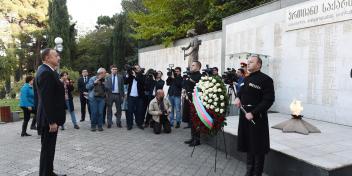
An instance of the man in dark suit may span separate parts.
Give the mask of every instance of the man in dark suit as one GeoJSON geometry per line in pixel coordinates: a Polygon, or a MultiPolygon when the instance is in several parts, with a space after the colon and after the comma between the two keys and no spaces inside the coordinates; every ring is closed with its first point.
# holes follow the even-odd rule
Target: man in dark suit
{"type": "Polygon", "coordinates": [[[60,61],[60,57],[56,50],[47,48],[42,53],[42,58],[43,64],[38,68],[35,79],[37,96],[38,96],[37,120],[38,130],[41,134],[41,148],[40,161],[39,176],[55,176],[60,175],[53,172],[53,166],[55,151],[57,135],[58,131],[58,126],[64,125],[65,119],[65,93],[64,86],[59,79],[59,75],[55,70],[58,65],[60,61]]]}
{"type": "Polygon", "coordinates": [[[121,113],[122,115],[121,105],[123,101],[124,93],[124,89],[123,78],[122,76],[118,74],[118,70],[116,66],[111,64],[110,68],[111,70],[111,74],[107,77],[105,82],[105,86],[107,93],[107,101],[106,99],[107,105],[107,114],[108,128],[111,128],[112,123],[113,125],[112,118],[112,109],[113,103],[115,103],[116,111],[116,123],[117,127],[121,128],[122,127],[121,122],[121,113]]]}
{"type": "Polygon", "coordinates": [[[131,70],[128,70],[128,74],[125,78],[125,84],[128,84],[128,99],[127,97],[128,104],[128,108],[126,116],[127,124],[127,129],[131,131],[133,124],[133,114],[135,117],[135,121],[138,127],[139,128],[143,130],[144,129],[143,125],[145,112],[145,102],[145,77],[142,72],[142,70],[139,65],[134,65],[131,70]]]}
{"type": "Polygon", "coordinates": [[[88,97],[88,90],[86,89],[86,85],[88,82],[89,81],[88,72],[87,70],[82,70],[82,78],[81,76],[78,80],[78,87],[80,94],[81,112],[81,118],[80,122],[85,121],[86,107],[87,104],[89,115],[91,114],[90,109],[88,97]]]}

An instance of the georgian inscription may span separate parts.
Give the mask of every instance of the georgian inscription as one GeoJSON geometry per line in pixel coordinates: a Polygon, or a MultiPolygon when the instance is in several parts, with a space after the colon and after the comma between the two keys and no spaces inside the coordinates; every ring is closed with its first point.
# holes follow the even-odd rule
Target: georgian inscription
{"type": "Polygon", "coordinates": [[[286,11],[286,30],[288,31],[315,26],[332,23],[342,21],[348,20],[352,19],[352,0],[314,0],[308,2],[296,5],[297,6],[289,7],[286,11]]]}

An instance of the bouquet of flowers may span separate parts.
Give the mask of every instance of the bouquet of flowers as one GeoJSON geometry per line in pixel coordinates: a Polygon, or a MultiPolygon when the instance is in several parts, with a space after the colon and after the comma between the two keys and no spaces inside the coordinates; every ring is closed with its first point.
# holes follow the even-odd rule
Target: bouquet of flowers
{"type": "Polygon", "coordinates": [[[191,108],[193,115],[192,119],[193,123],[197,130],[199,128],[202,133],[206,133],[211,135],[215,135],[221,129],[226,125],[226,116],[228,104],[228,96],[226,90],[227,90],[225,85],[221,78],[217,76],[203,76],[200,81],[196,85],[193,94],[193,102],[194,108],[191,108]]]}

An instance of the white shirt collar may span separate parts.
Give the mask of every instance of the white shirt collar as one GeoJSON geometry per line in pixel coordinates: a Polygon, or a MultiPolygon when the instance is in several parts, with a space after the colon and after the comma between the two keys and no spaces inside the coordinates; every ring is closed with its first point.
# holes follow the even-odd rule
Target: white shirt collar
{"type": "Polygon", "coordinates": [[[50,65],[43,63],[43,64],[48,66],[48,67],[52,69],[52,71],[55,71],[55,69],[53,69],[50,65]]]}

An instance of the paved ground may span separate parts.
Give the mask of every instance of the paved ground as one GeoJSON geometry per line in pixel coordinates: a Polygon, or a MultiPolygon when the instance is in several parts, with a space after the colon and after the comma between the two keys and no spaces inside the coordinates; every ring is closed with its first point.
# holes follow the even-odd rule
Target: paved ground
{"type": "MultiPolygon", "coordinates": [[[[186,176],[190,175],[203,176],[213,175],[236,176],[240,176],[244,175],[245,169],[244,163],[240,162],[233,158],[226,159],[224,153],[219,152],[217,162],[217,170],[215,174],[214,169],[214,158],[215,152],[213,148],[205,144],[196,148],[193,157],[189,157],[193,149],[182,143],[189,137],[189,129],[172,129],[172,134],[166,134],[156,135],[152,133],[152,129],[139,130],[137,127],[128,132],[124,124],[124,128],[120,129],[115,126],[110,129],[106,129],[102,132],[91,132],[89,129],[89,121],[79,123],[81,129],[77,130],[73,129],[69,116],[67,116],[66,130],[59,132],[54,168],[58,173],[65,173],[71,176],[82,175],[89,176],[94,175],[135,176],[139,175],[154,176],[175,175],[186,176]]],[[[5,124],[0,124],[0,176],[8,176],[17,175],[21,176],[30,175],[38,175],[38,171],[40,148],[40,139],[35,135],[35,131],[28,131],[34,136],[28,137],[19,137],[22,121],[5,124]]],[[[80,117],[78,111],[79,107],[77,104],[76,109],[76,115],[80,117]]]]}

